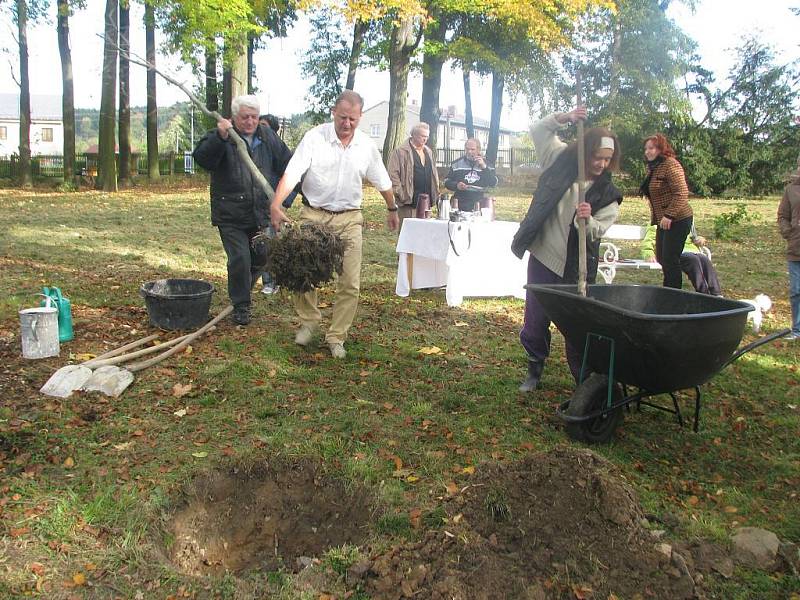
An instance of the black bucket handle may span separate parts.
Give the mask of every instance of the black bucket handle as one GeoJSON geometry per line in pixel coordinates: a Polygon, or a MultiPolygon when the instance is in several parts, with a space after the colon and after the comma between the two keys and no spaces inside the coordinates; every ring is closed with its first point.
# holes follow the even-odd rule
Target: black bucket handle
{"type": "Polygon", "coordinates": [[[760,346],[775,340],[788,334],[792,330],[786,328],[758,339],[737,350],[720,368],[720,371],[736,360],[744,354],[760,346]]]}

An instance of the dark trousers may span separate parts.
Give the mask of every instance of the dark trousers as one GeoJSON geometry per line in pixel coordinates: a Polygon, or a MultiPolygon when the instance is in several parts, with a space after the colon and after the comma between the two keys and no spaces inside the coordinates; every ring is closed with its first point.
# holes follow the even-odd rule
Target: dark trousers
{"type": "Polygon", "coordinates": [[[680,259],[687,238],[691,230],[693,218],[688,217],[678,221],[673,221],[669,230],[657,228],[655,249],[657,261],[661,264],[663,273],[663,286],[678,289],[682,288],[682,281],[683,277],[680,259]]]}
{"type": "Polygon", "coordinates": [[[235,308],[249,306],[251,301],[250,294],[252,286],[258,273],[251,271],[253,260],[250,239],[257,233],[258,229],[254,227],[245,229],[224,225],[218,227],[221,240],[227,256],[227,278],[228,292],[231,303],[235,308]]]}
{"type": "Polygon", "coordinates": [[[686,273],[695,290],[700,293],[712,295],[716,296],[721,294],[721,287],[716,270],[707,256],[701,253],[689,252],[683,252],[680,257],[680,263],[682,271],[686,273]]]}
{"type": "MultiPolygon", "coordinates": [[[[531,290],[526,290],[526,297],[523,326],[520,332],[520,340],[530,359],[542,362],[549,356],[551,339],[550,326],[551,321],[531,290]]],[[[528,262],[527,283],[554,284],[564,283],[564,279],[553,272],[531,255],[528,262]]],[[[572,374],[577,382],[582,361],[582,349],[577,349],[565,339],[566,357],[572,374]]]]}

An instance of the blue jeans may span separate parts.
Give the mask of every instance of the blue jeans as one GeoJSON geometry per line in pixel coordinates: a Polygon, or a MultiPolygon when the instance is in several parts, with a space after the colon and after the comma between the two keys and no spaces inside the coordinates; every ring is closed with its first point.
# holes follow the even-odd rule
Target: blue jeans
{"type": "MultiPolygon", "coordinates": [[[[261,278],[262,280],[262,284],[266,286],[270,286],[274,287],[274,280],[272,276],[268,272],[264,271],[261,278]]],[[[267,226],[268,235],[270,238],[274,237],[276,233],[272,225],[271,224],[267,226]]]]}
{"type": "Polygon", "coordinates": [[[788,261],[789,283],[789,295],[792,314],[792,333],[800,335],[800,261],[788,261]]]}

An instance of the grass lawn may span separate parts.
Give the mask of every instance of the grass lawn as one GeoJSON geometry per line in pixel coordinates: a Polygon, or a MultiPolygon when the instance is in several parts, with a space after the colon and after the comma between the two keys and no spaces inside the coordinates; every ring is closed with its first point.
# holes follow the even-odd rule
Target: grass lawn
{"type": "MultiPolygon", "coordinates": [[[[169,277],[202,278],[216,284],[212,315],[226,306],[225,257],[216,230],[210,226],[206,188],[169,191],[143,188],[112,195],[95,192],[68,194],[0,190],[0,370],[0,597],[83,598],[368,598],[369,592],[347,583],[348,568],[381,548],[418,539],[441,526],[443,502],[493,463],[511,463],[537,452],[573,446],[554,410],[572,391],[561,338],[557,333],[541,390],[526,396],[516,392],[526,364],[518,338],[524,303],[515,299],[467,299],[460,308],[447,308],[443,291],[415,291],[408,299],[394,296],[396,234],[385,230],[382,200],[373,192],[367,193],[361,304],[343,362],[332,360],[324,346],[308,351],[293,344],[296,321],[289,296],[254,294],[254,322],[246,329],[224,323],[185,352],[141,373],[119,399],[80,393],[63,400],[40,395],[37,390],[57,368],[83,353],[98,354],[150,332],[139,286],[146,281],[169,277]],[[229,472],[264,461],[311,461],[323,476],[343,481],[342,494],[362,489],[370,507],[359,544],[338,543],[310,560],[313,567],[296,576],[291,568],[258,567],[233,575],[220,569],[200,578],[176,567],[169,550],[176,542],[168,519],[191,500],[192,481],[220,469],[229,472]],[[18,309],[34,305],[44,285],[57,285],[72,302],[76,340],[63,345],[59,358],[31,361],[20,358],[18,309]],[[434,346],[442,353],[425,355],[419,349],[434,346]]],[[[654,410],[631,411],[610,445],[591,448],[613,464],[637,493],[644,512],[663,524],[668,540],[710,540],[725,548],[736,526],[769,528],[783,540],[800,542],[800,373],[800,344],[777,341],[747,354],[703,386],[704,406],[699,434],[654,410]]],[[[778,198],[747,199],[746,219],[726,227],[726,239],[714,236],[714,218],[735,211],[738,200],[692,200],[698,231],[708,238],[727,298],[748,298],[766,292],[775,303],[762,328],[769,333],[789,324],[784,245],[774,225],[778,198]]],[[[800,582],[796,575],[736,568],[731,578],[707,576],[703,589],[708,598],[797,598],[800,582]]],[[[518,221],[527,210],[530,193],[503,189],[497,194],[498,219],[518,221]]],[[[643,199],[627,198],[619,222],[645,224],[648,213],[643,199]]],[[[615,281],[660,284],[660,272],[620,272],[615,281]]],[[[690,396],[681,392],[678,398],[689,415],[690,396]]],[[[333,294],[326,288],[321,299],[329,305],[333,294]]]]}

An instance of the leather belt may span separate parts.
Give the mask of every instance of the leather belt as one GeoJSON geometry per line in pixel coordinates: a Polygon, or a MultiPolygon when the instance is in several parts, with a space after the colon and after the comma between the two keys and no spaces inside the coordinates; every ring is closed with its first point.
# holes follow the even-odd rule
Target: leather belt
{"type": "Polygon", "coordinates": [[[321,211],[328,214],[340,214],[348,212],[360,211],[362,209],[360,208],[345,209],[340,211],[334,211],[327,209],[319,207],[315,207],[311,205],[305,197],[302,198],[302,204],[314,210],[321,211]]]}

